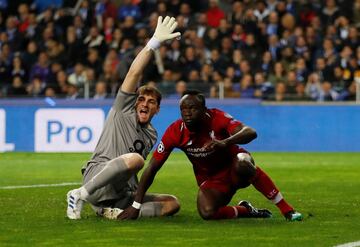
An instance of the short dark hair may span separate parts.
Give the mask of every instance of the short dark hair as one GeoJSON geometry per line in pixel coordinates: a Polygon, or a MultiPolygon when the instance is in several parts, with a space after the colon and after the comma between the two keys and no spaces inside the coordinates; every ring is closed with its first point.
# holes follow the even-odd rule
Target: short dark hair
{"type": "Polygon", "coordinates": [[[206,105],[205,101],[205,97],[201,92],[201,91],[194,89],[190,89],[185,91],[184,91],[182,95],[182,97],[186,95],[191,95],[196,96],[196,97],[204,108],[206,105]]]}
{"type": "Polygon", "coordinates": [[[146,85],[142,86],[137,89],[137,93],[140,95],[151,95],[155,97],[159,106],[161,106],[160,105],[162,98],[161,92],[156,88],[152,86],[151,86],[146,85]]]}

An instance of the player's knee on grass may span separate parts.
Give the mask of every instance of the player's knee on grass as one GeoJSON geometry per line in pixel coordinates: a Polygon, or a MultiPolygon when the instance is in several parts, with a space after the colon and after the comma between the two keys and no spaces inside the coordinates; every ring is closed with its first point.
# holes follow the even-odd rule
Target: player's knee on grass
{"type": "Polygon", "coordinates": [[[173,215],[179,211],[180,209],[180,203],[176,197],[168,194],[167,199],[164,203],[163,201],[163,205],[161,213],[164,216],[169,216],[173,215]]]}
{"type": "Polygon", "coordinates": [[[213,205],[198,205],[198,211],[203,220],[209,220],[213,219],[213,217],[217,210],[213,205]]]}
{"type": "Polygon", "coordinates": [[[142,169],[144,165],[144,160],[142,156],[137,153],[128,153],[123,155],[122,155],[118,158],[122,158],[124,161],[129,170],[132,171],[136,172],[142,169]]]}
{"type": "Polygon", "coordinates": [[[255,176],[256,172],[256,167],[252,158],[249,154],[245,153],[239,153],[233,167],[234,174],[236,178],[234,179],[236,182],[238,186],[243,188],[249,186],[251,182],[250,182],[253,177],[255,176]]]}

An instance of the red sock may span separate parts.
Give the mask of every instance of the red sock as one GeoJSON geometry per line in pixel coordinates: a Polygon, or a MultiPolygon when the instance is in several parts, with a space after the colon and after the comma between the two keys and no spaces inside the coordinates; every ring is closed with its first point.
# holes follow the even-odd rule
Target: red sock
{"type": "Polygon", "coordinates": [[[212,219],[231,219],[235,218],[240,217],[243,215],[247,215],[248,213],[248,209],[242,206],[225,206],[220,208],[219,208],[217,212],[212,216],[212,219]]]}
{"type": "Polygon", "coordinates": [[[293,210],[292,206],[287,203],[283,198],[277,187],[275,185],[269,176],[262,170],[258,167],[257,166],[255,176],[252,181],[252,185],[267,198],[273,202],[280,210],[282,214],[284,214],[292,210],[293,210]]]}

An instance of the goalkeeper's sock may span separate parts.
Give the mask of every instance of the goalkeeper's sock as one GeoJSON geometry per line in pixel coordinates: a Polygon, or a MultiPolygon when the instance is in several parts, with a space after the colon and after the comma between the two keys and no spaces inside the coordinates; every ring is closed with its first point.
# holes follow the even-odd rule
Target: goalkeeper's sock
{"type": "Polygon", "coordinates": [[[290,211],[293,210],[293,207],[287,203],[284,199],[282,195],[271,179],[263,170],[258,167],[256,169],[256,173],[253,179],[252,180],[252,185],[267,198],[278,207],[282,214],[285,214],[290,211]]]}
{"type": "Polygon", "coordinates": [[[249,210],[246,207],[242,206],[226,206],[219,208],[217,212],[210,218],[215,220],[224,219],[230,219],[237,218],[243,216],[245,216],[249,214],[249,210]]]}

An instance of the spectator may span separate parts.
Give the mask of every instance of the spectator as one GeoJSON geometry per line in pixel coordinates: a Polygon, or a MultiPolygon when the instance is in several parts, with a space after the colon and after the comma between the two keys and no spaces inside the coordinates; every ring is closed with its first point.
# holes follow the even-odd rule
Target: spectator
{"type": "Polygon", "coordinates": [[[78,87],[76,85],[72,84],[68,84],[67,86],[67,90],[66,99],[73,100],[77,99],[81,96],[80,95],[78,91],[78,87]]]}
{"type": "Polygon", "coordinates": [[[119,84],[117,79],[117,75],[116,70],[114,70],[112,66],[112,62],[109,60],[105,60],[105,61],[103,64],[103,71],[101,75],[99,77],[99,81],[103,81],[107,84],[110,89],[110,93],[111,97],[115,96],[117,92],[120,85],[119,84]]]}
{"type": "Polygon", "coordinates": [[[91,49],[88,49],[86,60],[84,61],[84,65],[89,68],[93,69],[95,73],[95,77],[98,78],[102,71],[102,63],[101,59],[99,55],[99,51],[98,50],[94,48],[89,48],[91,49]]]}
{"type": "Polygon", "coordinates": [[[168,98],[171,99],[180,99],[185,91],[187,90],[187,85],[185,81],[179,80],[181,81],[176,82],[175,88],[175,92],[171,94],[168,95],[168,98]]]}
{"type": "Polygon", "coordinates": [[[331,81],[333,76],[332,71],[332,69],[330,65],[326,64],[326,62],[325,58],[321,57],[320,57],[316,59],[315,69],[314,72],[318,74],[320,79],[320,81],[331,81]]]}
{"type": "Polygon", "coordinates": [[[294,96],[293,95],[293,100],[300,101],[309,101],[310,99],[311,98],[306,95],[305,86],[303,83],[298,83],[295,88],[296,92],[294,96]]]}
{"type": "Polygon", "coordinates": [[[305,83],[307,79],[309,73],[307,68],[305,59],[302,57],[300,57],[296,59],[295,66],[296,79],[298,82],[305,83]]]}
{"type": "Polygon", "coordinates": [[[267,5],[265,1],[263,0],[257,0],[256,3],[256,7],[254,11],[254,14],[258,22],[263,22],[269,15],[271,10],[267,9],[267,5]]]}
{"type": "Polygon", "coordinates": [[[31,82],[36,76],[41,82],[46,83],[47,80],[50,73],[50,67],[49,69],[50,64],[47,53],[45,52],[40,52],[38,58],[37,63],[33,65],[30,71],[30,78],[31,82]]]}
{"type": "Polygon", "coordinates": [[[286,85],[285,83],[280,81],[280,82],[277,83],[275,89],[275,93],[273,97],[271,99],[280,102],[278,101],[283,101],[287,100],[287,96],[286,85]]]}
{"type": "Polygon", "coordinates": [[[24,65],[23,64],[22,60],[20,56],[21,55],[17,55],[13,57],[12,64],[11,73],[11,77],[17,76],[21,77],[22,81],[28,82],[28,76],[27,71],[24,65]]]}
{"type": "Polygon", "coordinates": [[[184,22],[184,26],[187,27],[188,27],[192,26],[195,22],[195,20],[193,16],[192,15],[191,10],[192,12],[190,5],[188,3],[184,2],[180,4],[179,14],[183,17],[184,22]]]}
{"type": "Polygon", "coordinates": [[[7,93],[8,97],[23,97],[27,96],[27,92],[25,86],[23,85],[23,81],[20,75],[15,75],[12,80],[12,83],[10,87],[8,88],[7,93]]]}
{"type": "Polygon", "coordinates": [[[113,34],[115,27],[115,20],[111,17],[107,17],[104,24],[102,33],[104,34],[105,43],[108,45],[112,42],[113,38],[113,34]]]}
{"type": "Polygon", "coordinates": [[[83,88],[86,80],[85,69],[82,63],[76,63],[73,71],[68,77],[68,83],[74,85],[79,89],[79,88],[83,88]]]}
{"type": "Polygon", "coordinates": [[[100,81],[96,83],[95,88],[95,96],[94,94],[93,99],[97,100],[102,99],[108,98],[107,87],[106,83],[102,81],[100,81]]]}
{"type": "Polygon", "coordinates": [[[81,17],[83,23],[87,26],[92,26],[92,25],[94,22],[94,11],[89,0],[83,0],[81,3],[77,13],[77,15],[81,17]]]}
{"type": "Polygon", "coordinates": [[[360,0],[355,0],[353,4],[353,9],[352,7],[353,13],[353,23],[355,23],[356,27],[359,28],[360,26],[360,0]]]}
{"type": "Polygon", "coordinates": [[[338,97],[338,93],[333,89],[331,83],[327,81],[324,81],[321,86],[321,89],[320,94],[317,100],[318,101],[336,101],[338,97]]]}
{"type": "Polygon", "coordinates": [[[40,13],[48,9],[53,8],[58,8],[62,6],[63,2],[63,0],[54,0],[50,1],[46,0],[34,0],[33,4],[36,9],[38,13],[40,13]]]}
{"type": "Polygon", "coordinates": [[[115,28],[113,32],[113,37],[111,43],[108,44],[108,49],[114,49],[119,50],[124,36],[121,28],[115,28]]]}
{"type": "Polygon", "coordinates": [[[89,33],[84,40],[84,45],[88,48],[94,48],[98,49],[100,53],[104,53],[106,52],[106,48],[104,36],[100,34],[100,33],[97,27],[96,26],[92,26],[89,31],[89,33]]]}
{"type": "Polygon", "coordinates": [[[52,87],[46,87],[45,90],[44,96],[47,97],[51,98],[55,98],[57,97],[55,89],[52,87]]]}
{"type": "Polygon", "coordinates": [[[219,8],[218,4],[218,0],[209,0],[209,8],[206,13],[207,17],[208,24],[209,26],[217,28],[220,24],[220,20],[226,17],[223,11],[219,8]]]}
{"type": "Polygon", "coordinates": [[[60,96],[65,96],[67,94],[68,76],[64,70],[60,70],[56,75],[56,87],[55,87],[58,94],[62,95],[60,96]]]}
{"type": "Polygon", "coordinates": [[[185,49],[184,56],[180,59],[184,78],[187,78],[188,74],[189,76],[190,71],[195,70],[200,71],[201,67],[201,66],[197,58],[196,59],[195,49],[192,47],[190,46],[185,49]]]}
{"type": "Polygon", "coordinates": [[[36,76],[34,76],[31,80],[29,84],[27,85],[26,89],[28,93],[31,97],[39,97],[43,96],[44,90],[46,88],[46,84],[40,77],[36,76]]]}
{"type": "Polygon", "coordinates": [[[124,21],[126,18],[127,17],[131,17],[135,19],[137,22],[141,17],[141,12],[139,7],[130,0],[123,0],[121,6],[119,7],[117,16],[120,21],[124,21]]]}
{"type": "MultiPolygon", "coordinates": [[[[91,95],[94,95],[95,83],[100,75],[111,74],[102,72],[105,63],[101,58],[111,49],[117,52],[118,61],[112,60],[111,67],[117,82],[108,86],[115,90],[124,77],[139,45],[144,45],[156,27],[158,15],[171,12],[177,15],[178,25],[177,29],[183,33],[182,39],[166,44],[159,49],[165,68],[172,71],[173,80],[188,79],[190,71],[195,70],[199,72],[191,72],[193,79],[200,75],[200,80],[209,83],[219,76],[224,76],[224,80],[240,81],[241,77],[247,74],[253,75],[262,71],[275,86],[277,81],[287,82],[282,73],[295,69],[297,80],[305,85],[308,81],[306,77],[313,72],[318,73],[320,82],[327,81],[332,84],[332,89],[341,94],[347,91],[360,67],[360,45],[358,17],[359,1],[348,1],[325,0],[324,8],[320,8],[319,1],[304,3],[293,1],[260,0],[256,1],[181,1],[177,0],[165,1],[149,1],[140,4],[126,1],[127,6],[138,8],[146,18],[138,19],[131,14],[127,14],[123,17],[117,16],[118,9],[113,0],[100,0],[96,2],[84,0],[73,15],[68,15],[63,7],[48,8],[41,12],[31,11],[27,2],[19,4],[14,8],[5,4],[0,15],[0,91],[4,93],[12,83],[11,75],[25,74],[24,83],[29,83],[27,78],[33,78],[32,69],[36,63],[41,52],[46,52],[50,74],[41,80],[48,87],[50,82],[55,81],[55,74],[61,69],[72,71],[76,63],[82,63],[92,71],[96,72],[91,81],[91,95]],[[273,67],[278,61],[283,64],[284,70],[276,75],[273,67]],[[234,75],[229,75],[227,71],[229,66],[234,67],[234,75]],[[18,69],[19,59],[15,58],[18,53],[21,57],[22,65],[18,69]],[[184,66],[186,73],[179,73],[184,66]]],[[[162,72],[162,66],[152,61],[144,74],[143,81],[160,81],[162,72]]],[[[60,85],[51,85],[59,96],[67,91],[64,86],[60,85]]],[[[200,89],[205,91],[208,84],[199,84],[200,89]]],[[[292,91],[295,98],[297,82],[292,91]]]]}
{"type": "Polygon", "coordinates": [[[321,84],[319,75],[317,73],[313,73],[309,75],[305,88],[305,93],[309,98],[313,100],[317,100],[320,96],[321,88],[321,84]]]}
{"type": "Polygon", "coordinates": [[[342,91],[338,97],[338,100],[345,101],[355,101],[356,99],[356,83],[357,82],[353,81],[346,90],[342,91]]]}
{"type": "Polygon", "coordinates": [[[269,99],[270,95],[274,93],[274,88],[271,82],[266,80],[263,72],[257,72],[254,77],[255,85],[254,97],[256,98],[265,99],[269,99]]]}
{"type": "Polygon", "coordinates": [[[123,35],[124,39],[135,40],[136,38],[137,32],[135,26],[135,20],[133,17],[129,16],[128,17],[127,16],[121,26],[123,33],[123,35]]]}
{"type": "Polygon", "coordinates": [[[240,97],[243,98],[254,98],[255,90],[253,83],[253,77],[249,74],[247,74],[243,76],[240,82],[240,97]]]}
{"type": "Polygon", "coordinates": [[[57,62],[53,62],[55,63],[51,63],[50,67],[50,71],[46,81],[47,81],[47,86],[51,86],[56,87],[56,77],[58,72],[62,70],[63,70],[63,66],[59,63],[57,62]]]}
{"type": "Polygon", "coordinates": [[[220,44],[219,32],[218,31],[216,28],[212,28],[208,29],[206,34],[205,35],[205,44],[208,49],[212,50],[218,48],[220,44]]]}
{"type": "Polygon", "coordinates": [[[106,18],[108,17],[112,17],[113,19],[117,19],[117,8],[113,2],[112,0],[100,0],[96,3],[95,8],[95,16],[98,28],[102,28],[106,18]]]}
{"type": "Polygon", "coordinates": [[[335,91],[340,92],[347,88],[348,84],[344,79],[344,71],[340,66],[336,66],[333,70],[333,80],[329,82],[332,84],[335,91]]]}
{"type": "Polygon", "coordinates": [[[321,20],[324,26],[331,25],[329,24],[333,23],[340,14],[340,11],[336,4],[335,0],[326,0],[325,3],[325,7],[322,9],[321,14],[321,20]]]}
{"type": "Polygon", "coordinates": [[[262,60],[257,63],[256,67],[257,71],[261,71],[265,73],[267,75],[269,75],[273,69],[273,59],[271,53],[269,51],[265,51],[262,56],[262,60]]]}

